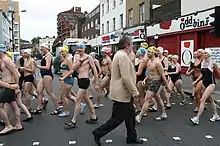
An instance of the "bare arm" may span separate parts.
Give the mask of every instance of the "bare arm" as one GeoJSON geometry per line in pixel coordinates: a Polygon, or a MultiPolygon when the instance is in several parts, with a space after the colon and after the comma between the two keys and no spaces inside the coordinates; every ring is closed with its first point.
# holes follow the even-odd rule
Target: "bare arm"
{"type": "Polygon", "coordinates": [[[128,57],[122,57],[121,59],[120,57],[119,64],[119,68],[122,80],[122,82],[123,82],[125,86],[129,91],[132,95],[134,97],[138,95],[139,95],[139,94],[136,87],[135,83],[133,83],[131,74],[130,69],[130,62],[128,57]]]}
{"type": "Polygon", "coordinates": [[[99,75],[100,75],[102,71],[101,68],[100,64],[98,60],[94,60],[96,61],[94,62],[96,65],[99,71],[99,75]]]}
{"type": "Polygon", "coordinates": [[[108,60],[108,68],[111,74],[112,62],[110,58],[108,60]]]}
{"type": "Polygon", "coordinates": [[[193,73],[194,69],[191,69],[190,66],[186,72],[187,75],[191,75],[193,73]]]}
{"type": "Polygon", "coordinates": [[[5,82],[1,81],[0,82],[0,87],[9,88],[12,89],[10,88],[11,86],[11,85],[5,82]]]}
{"type": "Polygon", "coordinates": [[[163,62],[165,66],[163,69],[165,71],[169,70],[168,69],[168,59],[165,57],[163,61],[163,62]]]}
{"type": "Polygon", "coordinates": [[[4,63],[7,68],[12,74],[14,78],[15,82],[15,84],[18,84],[19,82],[19,74],[15,66],[15,65],[11,59],[7,58],[3,60],[4,63]]]}
{"type": "Polygon", "coordinates": [[[137,71],[136,75],[139,76],[142,74],[143,70],[145,67],[145,62],[141,61],[138,68],[138,73],[137,71]]]}
{"type": "Polygon", "coordinates": [[[79,55],[78,54],[74,56],[73,70],[75,71],[79,68],[81,64],[79,55]]]}
{"type": "Polygon", "coordinates": [[[193,84],[197,84],[202,78],[202,74],[200,74],[200,76],[196,79],[197,80],[193,82],[193,84]]]}
{"type": "Polygon", "coordinates": [[[217,73],[220,77],[220,71],[218,66],[216,62],[214,62],[213,65],[214,69],[217,73]]]}
{"type": "Polygon", "coordinates": [[[91,56],[88,57],[88,58],[90,66],[91,66],[93,72],[95,83],[96,84],[98,84],[98,76],[96,68],[93,60],[91,56]]]}
{"type": "Polygon", "coordinates": [[[165,75],[162,64],[159,62],[157,62],[156,67],[158,71],[162,78],[162,79],[167,87],[168,83],[168,82],[165,76],[165,75]]]}

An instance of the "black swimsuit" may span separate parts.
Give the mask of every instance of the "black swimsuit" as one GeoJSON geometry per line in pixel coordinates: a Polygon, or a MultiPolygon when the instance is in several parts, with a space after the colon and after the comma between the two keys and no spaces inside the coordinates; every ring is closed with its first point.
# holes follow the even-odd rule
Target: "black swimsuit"
{"type": "MultiPolygon", "coordinates": [[[[40,71],[42,78],[45,76],[51,76],[53,79],[52,66],[52,62],[51,60],[51,64],[49,69],[40,69],[40,71]]],[[[47,55],[46,55],[42,58],[41,62],[41,66],[46,66],[46,59],[45,59],[47,55]]]]}
{"type": "MultiPolygon", "coordinates": [[[[138,81],[143,81],[145,78],[146,77],[145,74],[146,67],[145,67],[142,72],[140,76],[137,75],[137,78],[136,83],[140,82],[138,81]]],[[[135,65],[135,69],[137,73],[138,71],[138,70],[140,63],[137,65],[135,65]]]]}
{"type": "MultiPolygon", "coordinates": [[[[175,86],[176,81],[183,78],[181,78],[181,73],[179,70],[179,73],[175,74],[171,74],[169,75],[171,79],[171,80],[175,86]]],[[[172,72],[170,73],[175,72],[176,72],[176,68],[177,70],[176,66],[170,65],[169,64],[168,71],[168,72],[172,72]]]]}
{"type": "Polygon", "coordinates": [[[211,61],[209,65],[208,66],[209,67],[204,67],[203,64],[201,70],[202,76],[203,84],[206,88],[210,85],[212,84],[216,84],[213,71],[211,68],[213,67],[209,66],[214,63],[211,61]]]}

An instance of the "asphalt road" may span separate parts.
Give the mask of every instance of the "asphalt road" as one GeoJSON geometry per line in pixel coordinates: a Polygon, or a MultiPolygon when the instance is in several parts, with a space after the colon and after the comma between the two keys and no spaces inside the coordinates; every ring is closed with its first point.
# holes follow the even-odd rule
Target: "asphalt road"
{"type": "MultiPolygon", "coordinates": [[[[219,129],[220,123],[218,122],[212,123],[208,121],[211,116],[211,109],[209,105],[207,110],[206,110],[200,121],[200,125],[194,126],[190,123],[189,118],[194,115],[193,111],[193,105],[189,104],[185,106],[179,106],[180,99],[177,95],[172,98],[173,103],[176,103],[172,107],[172,109],[168,111],[168,119],[164,121],[156,121],[155,119],[160,113],[150,113],[148,117],[142,120],[141,124],[137,125],[137,129],[139,137],[148,139],[143,145],[154,146],[174,146],[178,145],[183,146],[218,146],[220,142],[219,129]],[[174,140],[174,137],[179,137],[181,140],[174,140]],[[206,138],[207,136],[211,136],[211,138],[206,138]]],[[[88,117],[88,112],[83,115],[80,115],[78,121],[78,126],[76,129],[66,130],[64,128],[64,122],[68,121],[71,118],[61,118],[54,116],[48,114],[53,110],[53,106],[51,102],[49,103],[48,108],[42,115],[34,115],[34,121],[29,123],[22,123],[25,129],[24,131],[19,132],[15,132],[9,135],[0,137],[0,146],[22,146],[30,146],[34,145],[45,146],[67,146],[71,145],[88,146],[95,146],[95,145],[91,131],[98,126],[103,123],[110,117],[111,113],[112,102],[107,98],[103,98],[104,107],[96,110],[99,117],[99,123],[95,125],[88,125],[84,122],[88,117]]],[[[126,130],[124,124],[123,124],[102,139],[103,145],[116,146],[125,146],[126,130]],[[108,140],[112,140],[112,142],[108,143],[107,144],[108,140]]],[[[56,95],[59,95],[59,82],[54,80],[54,87],[56,95]]],[[[71,109],[73,115],[73,106],[71,109]]],[[[22,115],[22,119],[25,117],[22,115]]]]}

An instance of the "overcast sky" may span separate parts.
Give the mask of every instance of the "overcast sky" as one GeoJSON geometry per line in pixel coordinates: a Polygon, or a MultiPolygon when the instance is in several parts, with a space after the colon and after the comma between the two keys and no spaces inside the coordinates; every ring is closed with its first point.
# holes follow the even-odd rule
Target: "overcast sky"
{"type": "Polygon", "coordinates": [[[71,9],[74,6],[81,6],[83,11],[90,11],[95,8],[98,4],[100,0],[18,0],[16,1],[20,1],[20,10],[27,10],[26,14],[25,12],[20,14],[21,24],[21,38],[29,41],[34,37],[38,36],[42,37],[49,36],[56,36],[57,34],[57,15],[59,12],[71,9]]]}

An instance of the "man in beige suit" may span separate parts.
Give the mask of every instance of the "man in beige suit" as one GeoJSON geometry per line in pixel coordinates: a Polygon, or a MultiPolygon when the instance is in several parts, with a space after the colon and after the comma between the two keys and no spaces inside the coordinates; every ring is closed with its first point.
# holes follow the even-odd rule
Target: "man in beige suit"
{"type": "Polygon", "coordinates": [[[137,138],[137,134],[135,128],[135,112],[133,104],[133,97],[135,97],[139,95],[139,94],[136,87],[136,72],[135,72],[133,64],[130,59],[128,55],[132,50],[133,45],[132,44],[131,38],[123,36],[120,40],[118,46],[119,51],[117,52],[116,53],[113,59],[112,66],[111,74],[110,89],[110,93],[109,98],[114,101],[113,102],[112,114],[110,119],[104,124],[102,125],[98,128],[93,131],[94,138],[95,142],[99,145],[101,145],[100,139],[111,131],[117,127],[123,122],[125,121],[126,126],[127,130],[127,136],[126,143],[129,144],[141,144],[144,142],[138,139],[137,138]]]}

